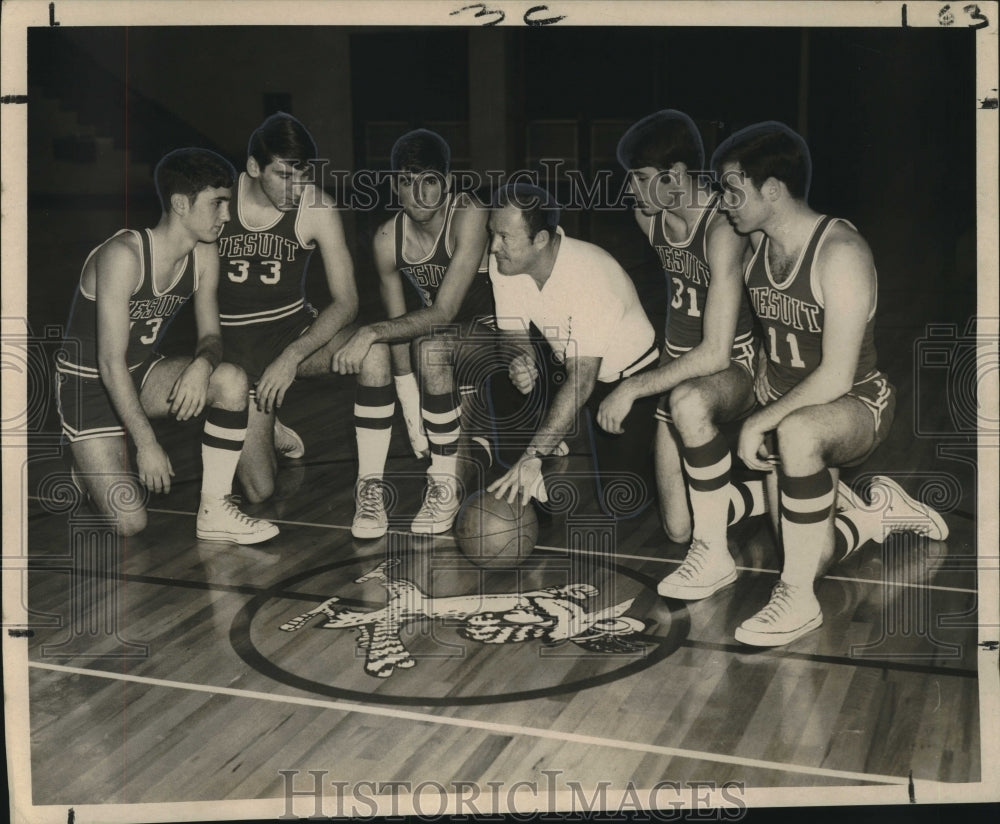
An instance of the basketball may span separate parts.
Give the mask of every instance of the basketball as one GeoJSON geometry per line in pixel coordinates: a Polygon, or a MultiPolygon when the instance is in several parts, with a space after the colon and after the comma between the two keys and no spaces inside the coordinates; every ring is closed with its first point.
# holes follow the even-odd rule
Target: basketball
{"type": "Polygon", "coordinates": [[[538,534],[538,522],[535,508],[530,504],[522,508],[518,502],[512,505],[503,500],[498,500],[492,493],[481,491],[465,502],[455,525],[455,536],[459,547],[467,559],[476,566],[487,568],[515,566],[524,560],[534,549],[538,534]]]}

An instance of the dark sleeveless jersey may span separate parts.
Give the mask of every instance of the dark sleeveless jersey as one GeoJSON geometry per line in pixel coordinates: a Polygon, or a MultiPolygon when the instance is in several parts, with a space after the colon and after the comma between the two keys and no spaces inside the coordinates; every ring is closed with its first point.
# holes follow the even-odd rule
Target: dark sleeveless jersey
{"type": "MultiPolygon", "coordinates": [[[[682,352],[700,344],[703,337],[703,318],[711,275],[707,252],[707,237],[709,226],[719,213],[719,200],[717,196],[700,214],[693,230],[686,241],[675,243],[668,239],[664,225],[667,214],[663,213],[650,225],[649,242],[657,253],[665,275],[670,300],[666,328],[666,342],[669,349],[682,352]]],[[[742,296],[734,337],[734,345],[749,343],[752,338],[752,317],[748,301],[742,296]]]]}
{"type": "MultiPolygon", "coordinates": [[[[452,258],[453,250],[451,235],[452,222],[458,198],[451,194],[446,207],[446,218],[432,250],[426,257],[419,261],[408,261],[403,253],[406,234],[410,222],[404,211],[400,211],[394,218],[394,261],[397,269],[415,289],[422,307],[432,306],[452,258]]],[[[456,319],[462,319],[476,315],[492,314],[492,291],[484,258],[468,290],[456,319]]]]}
{"type": "Polygon", "coordinates": [[[218,295],[220,322],[223,327],[252,325],[277,320],[294,314],[304,307],[304,279],[309,258],[314,245],[307,245],[300,240],[298,234],[299,217],[310,197],[303,195],[298,209],[282,213],[268,226],[250,227],[243,215],[244,186],[249,182],[245,173],[240,176],[232,219],[225,225],[218,241],[220,268],[218,295]]]}
{"type": "MultiPolygon", "coordinates": [[[[194,250],[188,255],[180,272],[163,293],[155,291],[152,248],[153,237],[149,228],[144,231],[122,229],[114,237],[130,232],[138,239],[141,251],[139,281],[129,298],[128,306],[130,325],[126,356],[126,365],[130,371],[137,369],[153,354],[172,317],[197,288],[197,276],[194,250]]],[[[90,252],[84,264],[74,298],[57,366],[59,371],[87,378],[99,378],[97,355],[97,317],[96,294],[87,293],[83,286],[83,274],[94,265],[98,247],[90,252]]]]}
{"type": "MultiPolygon", "coordinates": [[[[818,219],[808,243],[788,278],[778,284],[772,276],[768,260],[768,239],[761,243],[746,269],[745,278],[753,308],[761,322],[764,332],[764,344],[768,354],[767,377],[772,393],[779,397],[801,382],[819,366],[822,358],[822,337],[824,326],[824,306],[817,296],[814,262],[822,244],[832,226],[841,221],[853,229],[850,223],[826,216],[818,219]]],[[[865,328],[854,379],[856,385],[876,371],[876,352],[874,344],[874,323],[876,299],[872,304],[865,328]]]]}

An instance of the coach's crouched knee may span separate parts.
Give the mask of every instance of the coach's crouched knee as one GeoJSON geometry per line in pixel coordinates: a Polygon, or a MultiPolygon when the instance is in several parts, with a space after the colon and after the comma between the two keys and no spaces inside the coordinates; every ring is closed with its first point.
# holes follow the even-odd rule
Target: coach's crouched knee
{"type": "Polygon", "coordinates": [[[221,363],[214,371],[211,376],[209,386],[209,402],[213,405],[231,411],[240,411],[246,408],[249,385],[246,374],[242,368],[230,363],[221,363]]]}

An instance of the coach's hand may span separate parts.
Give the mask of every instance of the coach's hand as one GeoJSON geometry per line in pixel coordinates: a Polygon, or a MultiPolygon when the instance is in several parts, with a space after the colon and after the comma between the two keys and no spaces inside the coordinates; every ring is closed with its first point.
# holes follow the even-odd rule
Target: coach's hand
{"type": "Polygon", "coordinates": [[[765,441],[766,430],[762,429],[756,424],[755,416],[751,416],[744,423],[740,432],[737,451],[740,458],[748,468],[768,472],[773,471],[774,466],[766,460],[767,452],[765,441]]]}
{"type": "Polygon", "coordinates": [[[255,386],[256,402],[258,410],[268,414],[282,405],[285,394],[295,379],[298,365],[294,359],[283,354],[270,363],[255,386]]]}
{"type": "Polygon", "coordinates": [[[367,327],[363,327],[354,333],[347,343],[334,353],[331,363],[331,370],[342,375],[360,373],[362,364],[374,342],[374,337],[367,327]]]}
{"type": "Polygon", "coordinates": [[[537,367],[532,356],[525,353],[514,358],[509,365],[509,377],[516,388],[523,394],[530,394],[539,375],[537,367]]]}
{"type": "Polygon", "coordinates": [[[493,492],[496,499],[501,499],[506,495],[507,502],[513,504],[520,494],[522,506],[526,505],[533,497],[543,503],[548,500],[541,469],[543,461],[537,457],[528,457],[522,456],[505,475],[486,488],[488,492],[493,492]]]}
{"type": "Polygon", "coordinates": [[[175,416],[178,421],[184,421],[197,416],[201,413],[207,401],[210,376],[213,370],[211,364],[203,358],[195,358],[181,373],[173,385],[168,396],[169,410],[170,415],[175,416]]]}
{"type": "Polygon", "coordinates": [[[140,481],[152,492],[163,493],[170,493],[170,479],[174,474],[168,457],[160,445],[154,441],[151,445],[137,450],[136,458],[137,470],[140,481]]]}
{"type": "Polygon", "coordinates": [[[631,410],[634,400],[628,388],[627,382],[623,382],[604,399],[598,408],[597,419],[600,426],[610,434],[621,434],[625,431],[623,427],[623,422],[631,410]]]}

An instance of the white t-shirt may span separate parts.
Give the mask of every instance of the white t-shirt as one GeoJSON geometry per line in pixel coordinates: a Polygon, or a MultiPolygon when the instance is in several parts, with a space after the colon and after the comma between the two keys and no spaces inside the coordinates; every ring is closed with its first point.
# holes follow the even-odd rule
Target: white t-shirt
{"type": "Polygon", "coordinates": [[[544,335],[559,362],[572,357],[600,357],[601,361],[598,380],[608,382],[618,379],[619,373],[632,365],[650,349],[654,340],[654,331],[640,303],[634,285],[626,273],[611,255],[596,245],[567,237],[559,226],[560,245],[551,274],[541,289],[529,274],[503,275],[498,272],[494,256],[490,255],[489,272],[494,294],[498,329],[526,332],[531,321],[544,335]]]}

